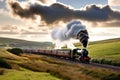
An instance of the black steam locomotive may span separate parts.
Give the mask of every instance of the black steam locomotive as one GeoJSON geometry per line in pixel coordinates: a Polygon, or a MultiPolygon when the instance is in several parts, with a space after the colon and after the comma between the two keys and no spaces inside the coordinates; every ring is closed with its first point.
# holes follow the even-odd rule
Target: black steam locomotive
{"type": "Polygon", "coordinates": [[[83,63],[89,63],[90,61],[90,57],[88,55],[88,51],[85,49],[81,49],[77,48],[72,50],[70,49],[63,49],[49,50],[41,50],[43,49],[39,50],[24,50],[25,53],[29,53],[40,54],[54,56],[63,58],[73,60],[74,61],[75,60],[79,61],[83,63]]]}
{"type": "Polygon", "coordinates": [[[73,49],[72,53],[70,53],[74,56],[72,57],[74,61],[75,60],[78,59],[80,62],[85,63],[89,63],[90,61],[90,57],[88,55],[88,51],[86,49],[82,49],[76,48],[78,49],[73,49]]]}

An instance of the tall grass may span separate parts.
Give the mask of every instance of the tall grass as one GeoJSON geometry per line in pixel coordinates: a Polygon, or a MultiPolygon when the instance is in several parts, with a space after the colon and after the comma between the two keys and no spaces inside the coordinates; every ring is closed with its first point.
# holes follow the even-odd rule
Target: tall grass
{"type": "Polygon", "coordinates": [[[111,60],[101,59],[92,59],[91,62],[96,63],[102,64],[106,64],[116,66],[120,66],[120,62],[116,62],[111,60]]]}
{"type": "Polygon", "coordinates": [[[53,77],[50,73],[42,72],[35,72],[28,70],[22,69],[22,71],[16,70],[5,70],[4,74],[2,75],[0,75],[0,80],[63,80],[58,78],[54,76],[53,77]]]}
{"type": "Polygon", "coordinates": [[[112,79],[116,79],[114,80],[118,79],[119,80],[120,78],[120,73],[117,73],[103,69],[98,69],[90,67],[81,66],[77,64],[72,64],[68,63],[53,59],[45,57],[44,58],[42,57],[34,55],[27,55],[27,58],[28,56],[31,60],[29,62],[25,63],[20,63],[19,65],[22,67],[29,69],[33,71],[42,72],[46,72],[50,73],[50,74],[63,79],[68,80],[89,80],[87,79],[92,80],[98,80],[96,79],[104,80],[109,79],[107,80],[112,79]],[[110,77],[112,78],[107,77],[113,74],[114,76],[110,77]],[[62,62],[65,65],[61,65],[62,62]],[[39,60],[42,60],[41,63],[39,60]],[[39,59],[37,58],[39,57],[39,59]]]}

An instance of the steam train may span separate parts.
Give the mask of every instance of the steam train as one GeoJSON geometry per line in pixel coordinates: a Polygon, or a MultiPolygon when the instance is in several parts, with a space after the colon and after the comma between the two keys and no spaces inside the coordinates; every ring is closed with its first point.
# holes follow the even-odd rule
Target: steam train
{"type": "Polygon", "coordinates": [[[72,60],[74,61],[75,60],[79,61],[83,63],[89,63],[90,61],[90,57],[88,55],[88,51],[85,49],[81,49],[77,48],[72,50],[70,49],[63,49],[49,50],[41,50],[43,49],[39,50],[22,50],[26,53],[31,53],[38,54],[47,55],[59,57],[72,60]]]}
{"type": "Polygon", "coordinates": [[[88,34],[87,30],[86,29],[82,30],[84,29],[81,30],[81,26],[77,26],[77,25],[75,26],[79,28],[77,31],[75,28],[75,34],[77,35],[72,35],[77,38],[75,39],[79,39],[83,47],[83,49],[75,48],[77,49],[71,49],[73,50],[69,49],[60,49],[46,50],[41,49],[39,50],[23,50],[24,52],[29,53],[41,54],[46,55],[54,56],[63,58],[72,60],[74,60],[72,61],[77,60],[83,63],[89,63],[90,61],[90,57],[88,55],[88,51],[86,50],[88,42],[89,37],[88,34]]]}

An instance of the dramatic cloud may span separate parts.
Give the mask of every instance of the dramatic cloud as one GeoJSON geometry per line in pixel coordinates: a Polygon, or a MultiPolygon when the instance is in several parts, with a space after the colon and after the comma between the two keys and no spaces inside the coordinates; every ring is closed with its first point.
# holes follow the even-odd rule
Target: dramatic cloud
{"type": "Polygon", "coordinates": [[[120,6],[120,0],[108,0],[108,4],[111,6],[120,6]]]}
{"type": "Polygon", "coordinates": [[[40,22],[45,22],[43,23],[50,24],[57,23],[61,21],[65,22],[70,21],[74,19],[78,19],[88,21],[94,23],[104,22],[111,21],[119,21],[120,19],[120,11],[115,11],[111,9],[108,5],[101,7],[94,5],[86,6],[85,10],[78,10],[72,9],[67,6],[63,4],[57,3],[53,3],[52,5],[48,6],[46,6],[39,4],[36,3],[31,5],[27,6],[27,8],[23,8],[21,4],[18,2],[9,2],[9,5],[11,8],[13,15],[16,15],[22,18],[30,19],[30,18],[34,20],[35,18],[36,20],[36,14],[38,17],[39,15],[41,19],[40,22]]]}

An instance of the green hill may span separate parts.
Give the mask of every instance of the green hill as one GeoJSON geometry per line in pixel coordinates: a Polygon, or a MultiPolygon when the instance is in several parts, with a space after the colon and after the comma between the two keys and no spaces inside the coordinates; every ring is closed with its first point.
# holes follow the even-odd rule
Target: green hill
{"type": "Polygon", "coordinates": [[[93,59],[99,60],[98,61],[98,62],[102,60],[103,61],[109,61],[106,63],[112,64],[113,62],[113,64],[117,63],[120,64],[120,38],[116,38],[116,39],[103,40],[103,41],[90,42],[88,46],[89,54],[89,56],[93,59]]]}
{"type": "Polygon", "coordinates": [[[23,48],[27,48],[27,49],[31,48],[34,49],[45,48],[49,48],[53,46],[54,45],[50,42],[39,42],[29,41],[17,39],[5,38],[0,37],[0,48],[1,48],[5,47],[9,45],[11,47],[23,48]]]}
{"type": "Polygon", "coordinates": [[[96,44],[100,44],[107,43],[120,41],[120,38],[112,38],[114,39],[109,39],[97,41],[90,42],[89,45],[96,44]]]}

